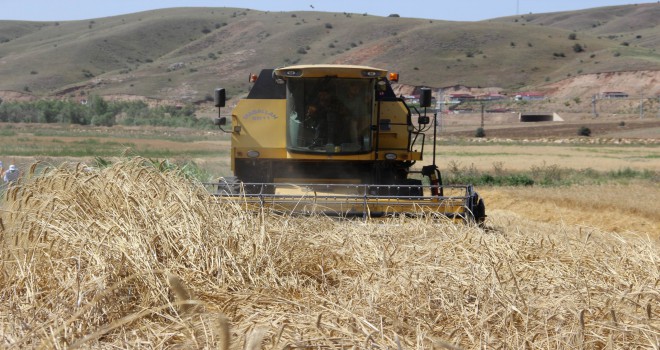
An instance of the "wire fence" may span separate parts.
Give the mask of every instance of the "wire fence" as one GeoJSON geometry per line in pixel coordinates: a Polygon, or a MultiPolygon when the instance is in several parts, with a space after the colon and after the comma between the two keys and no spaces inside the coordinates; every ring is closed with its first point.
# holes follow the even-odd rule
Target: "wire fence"
{"type": "Polygon", "coordinates": [[[579,98],[541,98],[534,100],[516,100],[510,98],[495,100],[457,100],[452,101],[444,100],[441,95],[435,106],[434,112],[445,114],[479,113],[483,114],[502,113],[527,113],[534,112],[584,114],[596,118],[608,116],[620,116],[646,118],[660,118],[660,96],[636,96],[608,97],[596,95],[589,101],[579,98]]]}

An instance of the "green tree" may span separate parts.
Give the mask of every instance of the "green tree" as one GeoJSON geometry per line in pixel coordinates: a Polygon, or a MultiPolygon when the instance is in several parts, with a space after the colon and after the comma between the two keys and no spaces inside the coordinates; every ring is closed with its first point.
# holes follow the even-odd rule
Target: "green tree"
{"type": "Polygon", "coordinates": [[[108,103],[101,97],[97,95],[91,95],[88,101],[88,106],[93,116],[94,115],[102,115],[107,113],[108,111],[108,103]]]}

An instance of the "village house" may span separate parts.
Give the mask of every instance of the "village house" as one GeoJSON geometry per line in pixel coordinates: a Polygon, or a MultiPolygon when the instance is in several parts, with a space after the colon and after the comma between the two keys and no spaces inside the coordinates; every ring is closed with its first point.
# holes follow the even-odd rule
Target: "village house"
{"type": "Polygon", "coordinates": [[[514,99],[517,101],[533,101],[544,100],[545,98],[545,94],[537,92],[522,92],[516,94],[514,99]]]}
{"type": "Polygon", "coordinates": [[[451,103],[459,103],[464,102],[471,101],[475,100],[475,96],[470,94],[464,93],[458,93],[454,94],[449,94],[449,99],[451,103]]]}
{"type": "Polygon", "coordinates": [[[476,99],[480,101],[493,101],[502,100],[508,98],[506,97],[508,96],[497,93],[487,93],[489,94],[485,94],[476,96],[476,99]]]}

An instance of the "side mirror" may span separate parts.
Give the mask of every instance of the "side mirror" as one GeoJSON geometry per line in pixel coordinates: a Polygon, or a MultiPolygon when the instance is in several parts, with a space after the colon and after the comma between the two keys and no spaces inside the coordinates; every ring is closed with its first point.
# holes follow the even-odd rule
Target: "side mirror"
{"type": "Polygon", "coordinates": [[[426,125],[430,123],[430,117],[426,116],[419,116],[418,119],[418,124],[421,125],[426,125]]]}
{"type": "Polygon", "coordinates": [[[227,119],[226,117],[219,117],[214,119],[214,125],[218,126],[222,126],[226,125],[227,119]]]}
{"type": "Polygon", "coordinates": [[[224,107],[225,105],[226,97],[226,93],[224,88],[216,88],[215,91],[214,99],[215,103],[215,107],[224,107]]]}
{"type": "Polygon", "coordinates": [[[431,106],[432,98],[432,90],[429,88],[421,88],[420,103],[420,107],[429,107],[431,106]]]}

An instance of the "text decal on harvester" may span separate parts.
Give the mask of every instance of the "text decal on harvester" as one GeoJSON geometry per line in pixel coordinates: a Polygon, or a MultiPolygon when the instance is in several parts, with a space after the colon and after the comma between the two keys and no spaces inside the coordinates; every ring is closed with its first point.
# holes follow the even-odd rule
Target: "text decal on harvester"
{"type": "Polygon", "coordinates": [[[243,115],[243,119],[255,121],[266,120],[274,120],[278,118],[276,114],[270,111],[261,109],[256,109],[258,110],[254,110],[250,111],[243,115]]]}

